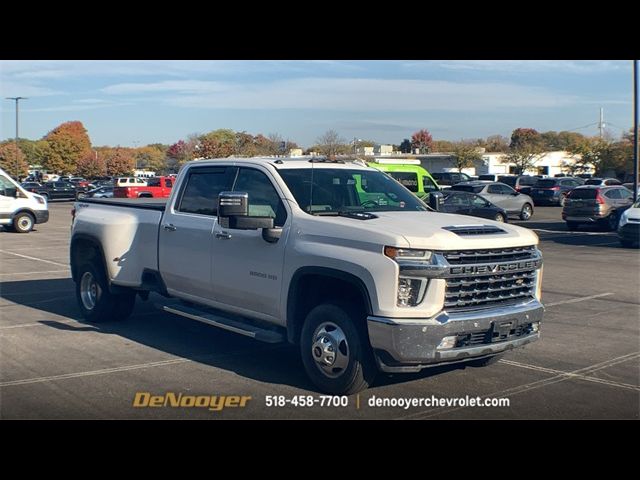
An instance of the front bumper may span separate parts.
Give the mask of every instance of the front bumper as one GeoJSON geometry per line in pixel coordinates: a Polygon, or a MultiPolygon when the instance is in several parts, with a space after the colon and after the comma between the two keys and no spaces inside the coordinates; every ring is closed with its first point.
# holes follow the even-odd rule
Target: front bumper
{"type": "Polygon", "coordinates": [[[624,225],[618,229],[618,236],[623,239],[632,242],[636,243],[640,243],[640,223],[633,223],[629,222],[624,225]]]}
{"type": "Polygon", "coordinates": [[[36,210],[35,212],[34,210],[35,218],[35,223],[38,224],[44,223],[48,222],[49,218],[49,211],[47,210],[36,210]]]}
{"type": "Polygon", "coordinates": [[[431,318],[406,320],[372,316],[368,317],[368,332],[379,369],[386,372],[413,372],[439,364],[460,362],[493,355],[525,345],[539,339],[539,333],[533,330],[531,325],[542,320],[544,308],[539,301],[533,299],[525,303],[476,311],[450,313],[442,312],[431,318]],[[457,336],[456,347],[447,349],[439,349],[438,345],[446,336],[457,336]]]}

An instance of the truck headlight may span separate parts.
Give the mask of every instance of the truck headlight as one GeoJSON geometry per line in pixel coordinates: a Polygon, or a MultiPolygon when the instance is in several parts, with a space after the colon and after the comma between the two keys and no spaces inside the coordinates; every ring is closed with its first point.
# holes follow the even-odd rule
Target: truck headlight
{"type": "Polygon", "coordinates": [[[398,278],[397,301],[397,306],[402,307],[413,307],[418,305],[423,301],[428,281],[427,279],[400,277],[398,278]]]}
{"type": "Polygon", "coordinates": [[[431,251],[416,249],[412,249],[400,248],[385,246],[384,251],[385,255],[395,260],[414,260],[423,261],[430,260],[432,255],[431,251]]]}

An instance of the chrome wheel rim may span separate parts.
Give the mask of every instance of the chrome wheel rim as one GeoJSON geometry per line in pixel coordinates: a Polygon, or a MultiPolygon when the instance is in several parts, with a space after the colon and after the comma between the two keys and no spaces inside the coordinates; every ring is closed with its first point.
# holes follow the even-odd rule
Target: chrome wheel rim
{"type": "Polygon", "coordinates": [[[101,294],[101,289],[91,272],[85,272],[81,278],[80,287],[80,294],[83,305],[85,309],[90,311],[94,309],[101,294]]]}
{"type": "Polygon", "coordinates": [[[495,221],[500,222],[504,222],[504,218],[503,215],[499,214],[497,216],[496,214],[495,221]]]}
{"type": "Polygon", "coordinates": [[[343,374],[349,364],[350,356],[350,351],[345,333],[339,326],[332,322],[322,322],[314,332],[311,348],[311,355],[318,369],[326,376],[330,378],[336,378],[343,374]]]}
{"type": "Polygon", "coordinates": [[[523,207],[522,216],[523,214],[524,219],[529,219],[531,216],[531,207],[528,205],[527,205],[523,207]]]}
{"type": "Polygon", "coordinates": [[[30,216],[24,216],[19,219],[18,224],[18,225],[21,230],[29,230],[32,228],[33,222],[30,216]]]}

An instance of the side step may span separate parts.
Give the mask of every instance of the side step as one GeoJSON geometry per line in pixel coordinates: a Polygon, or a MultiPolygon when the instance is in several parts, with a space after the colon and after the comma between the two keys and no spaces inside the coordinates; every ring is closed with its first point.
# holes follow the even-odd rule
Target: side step
{"type": "Polygon", "coordinates": [[[268,343],[280,343],[285,341],[285,336],[279,332],[262,328],[258,326],[211,313],[205,310],[183,305],[171,305],[169,306],[161,306],[164,311],[178,315],[246,336],[256,339],[256,340],[268,343]]]}

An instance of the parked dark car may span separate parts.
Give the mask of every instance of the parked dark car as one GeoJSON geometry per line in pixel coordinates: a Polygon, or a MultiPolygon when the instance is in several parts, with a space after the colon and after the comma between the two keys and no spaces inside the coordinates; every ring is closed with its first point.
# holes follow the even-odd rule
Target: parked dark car
{"type": "Polygon", "coordinates": [[[509,186],[518,192],[521,192],[524,187],[532,187],[536,182],[539,179],[533,176],[525,175],[518,176],[514,175],[499,175],[496,181],[503,183],[509,186]]]}
{"type": "Polygon", "coordinates": [[[487,200],[473,193],[448,189],[443,191],[444,201],[443,205],[439,208],[442,213],[452,213],[485,218],[500,222],[507,222],[507,212],[503,209],[493,204],[487,200]]]}
{"type": "Polygon", "coordinates": [[[551,178],[539,179],[531,189],[529,194],[536,205],[544,205],[546,204],[564,206],[566,196],[570,191],[579,186],[583,185],[584,181],[583,179],[567,177],[562,177],[558,178],[551,178]]]}
{"type": "Polygon", "coordinates": [[[618,225],[618,221],[622,212],[633,204],[633,193],[621,186],[600,186],[586,185],[575,188],[567,194],[562,213],[562,217],[569,230],[575,230],[582,224],[598,225],[607,230],[615,230],[618,225]]]}
{"type": "Polygon", "coordinates": [[[494,182],[497,181],[498,175],[496,174],[483,174],[478,176],[478,180],[490,181],[494,182]]]}
{"type": "Polygon", "coordinates": [[[586,179],[585,185],[609,186],[616,185],[622,185],[622,181],[621,183],[618,179],[612,178],[604,178],[594,177],[587,180],[586,179]]]}
{"type": "Polygon", "coordinates": [[[454,185],[461,182],[467,182],[472,180],[470,176],[464,173],[458,172],[440,172],[436,173],[432,173],[431,176],[437,181],[438,185],[443,186],[449,186],[454,185]]]}
{"type": "Polygon", "coordinates": [[[44,186],[41,183],[37,182],[23,182],[21,185],[24,189],[30,192],[37,193],[38,189],[40,189],[44,186]]]}
{"type": "Polygon", "coordinates": [[[60,199],[76,199],[77,190],[75,186],[68,182],[58,182],[45,182],[40,189],[35,192],[49,200],[60,199]]]}
{"type": "Polygon", "coordinates": [[[521,220],[529,220],[533,214],[533,200],[529,196],[516,191],[508,185],[497,182],[475,181],[460,183],[451,187],[452,190],[471,192],[479,195],[493,204],[507,211],[508,215],[515,215],[519,216],[521,220]]]}

